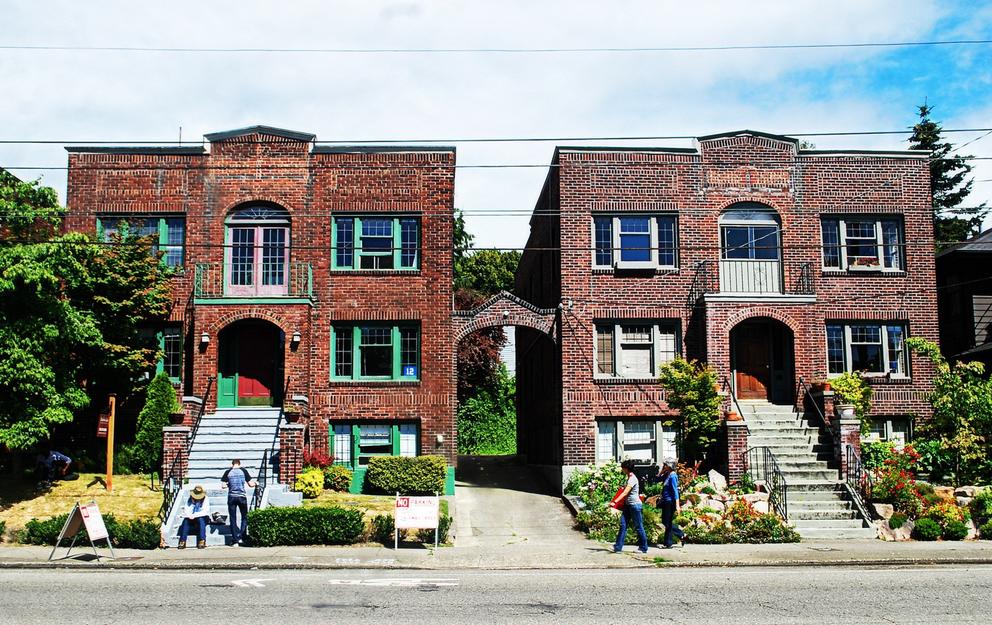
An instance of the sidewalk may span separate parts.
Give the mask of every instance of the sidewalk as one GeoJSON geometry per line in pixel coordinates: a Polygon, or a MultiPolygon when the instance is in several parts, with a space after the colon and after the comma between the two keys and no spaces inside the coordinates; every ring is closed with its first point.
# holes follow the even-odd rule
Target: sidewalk
{"type": "MultiPolygon", "coordinates": [[[[529,544],[511,544],[497,549],[478,547],[447,547],[436,550],[414,547],[396,549],[380,547],[306,547],[246,548],[214,547],[203,550],[116,550],[117,560],[94,561],[91,549],[74,549],[70,559],[47,561],[51,548],[27,546],[0,546],[0,568],[43,568],[56,567],[160,569],[473,569],[593,569],[668,566],[711,567],[736,566],[848,566],[970,564],[992,564],[992,541],[913,543],[845,540],[772,545],[691,545],[668,550],[653,547],[647,555],[635,554],[632,546],[623,554],[612,554],[609,545],[590,541],[580,549],[564,551],[559,548],[529,544]]],[[[100,555],[110,555],[106,549],[99,549],[100,555]]],[[[55,557],[66,553],[62,548],[55,557]]]]}

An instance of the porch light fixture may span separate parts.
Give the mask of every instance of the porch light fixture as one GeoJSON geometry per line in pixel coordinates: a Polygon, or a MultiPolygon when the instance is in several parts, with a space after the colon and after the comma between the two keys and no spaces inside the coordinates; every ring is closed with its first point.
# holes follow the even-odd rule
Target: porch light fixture
{"type": "Polygon", "coordinates": [[[301,338],[301,333],[299,331],[295,331],[292,336],[291,338],[291,342],[293,346],[297,346],[300,344],[302,337],[301,338]]]}
{"type": "Polygon", "coordinates": [[[200,342],[201,346],[206,346],[210,341],[210,337],[208,333],[207,332],[203,332],[200,337],[200,342]]]}

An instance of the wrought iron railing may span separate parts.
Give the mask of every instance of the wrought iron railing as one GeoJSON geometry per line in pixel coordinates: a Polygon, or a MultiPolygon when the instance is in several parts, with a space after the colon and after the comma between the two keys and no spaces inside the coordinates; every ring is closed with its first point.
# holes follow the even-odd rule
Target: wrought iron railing
{"type": "Polygon", "coordinates": [[[313,282],[312,265],[308,262],[293,261],[278,267],[278,271],[264,267],[260,264],[250,265],[251,275],[245,273],[245,267],[236,267],[230,263],[198,263],[195,268],[193,293],[196,298],[215,298],[251,296],[256,297],[313,297],[313,282]],[[238,282],[249,282],[252,284],[231,284],[232,272],[240,275],[238,282]]]}
{"type": "Polygon", "coordinates": [[[698,262],[694,267],[695,273],[690,287],[688,305],[694,305],[702,295],[714,293],[815,295],[815,272],[813,263],[775,260],[737,260],[725,259],[720,261],[708,260],[698,262]]]}
{"type": "Polygon", "coordinates": [[[754,483],[763,482],[769,494],[770,509],[774,509],[784,520],[788,520],[788,487],[786,479],[780,468],[774,455],[769,447],[753,447],[744,452],[743,459],[747,471],[754,483]]]}
{"type": "Polygon", "coordinates": [[[727,376],[723,376],[723,391],[727,393],[731,401],[731,405],[742,418],[744,417],[744,413],[739,403],[730,380],[727,376]]]}
{"type": "Polygon", "coordinates": [[[285,403],[288,396],[291,380],[291,376],[287,376],[284,383],[281,396],[279,400],[279,408],[280,408],[273,440],[269,449],[263,453],[262,463],[259,472],[250,509],[253,510],[260,509],[269,479],[269,465],[271,461],[271,453],[273,453],[279,444],[279,434],[285,413],[285,403]]]}
{"type": "Polygon", "coordinates": [[[868,508],[872,501],[872,494],[874,482],[871,471],[865,469],[858,450],[855,446],[847,443],[845,453],[846,467],[845,484],[854,503],[864,519],[870,519],[868,508]]]}
{"type": "Polygon", "coordinates": [[[800,416],[806,412],[806,406],[811,405],[820,419],[823,426],[829,431],[831,424],[826,418],[824,413],[812,392],[812,389],[802,376],[798,376],[796,390],[796,409],[800,412],[800,416]]]}
{"type": "Polygon", "coordinates": [[[210,376],[200,407],[194,420],[193,426],[187,439],[185,454],[177,454],[170,465],[169,469],[161,476],[163,495],[163,503],[159,513],[163,523],[167,521],[171,514],[178,494],[182,487],[183,479],[180,462],[184,455],[188,459],[200,423],[209,400],[215,378],[210,376]]]}

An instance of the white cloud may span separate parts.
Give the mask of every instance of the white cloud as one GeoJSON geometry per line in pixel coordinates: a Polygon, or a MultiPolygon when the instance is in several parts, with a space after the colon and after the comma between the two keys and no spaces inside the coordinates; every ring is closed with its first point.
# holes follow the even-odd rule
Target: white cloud
{"type": "MultiPolygon", "coordinates": [[[[174,139],[182,125],[184,138],[196,140],[204,133],[260,123],[313,132],[322,140],[510,136],[639,135],[706,133],[746,127],[776,132],[901,128],[911,123],[917,93],[873,85],[869,70],[893,58],[893,50],[841,49],[837,50],[619,54],[401,55],[52,52],[0,51],[0,118],[5,119],[4,137],[74,139],[174,139]]],[[[765,43],[892,41],[928,38],[949,16],[935,1],[902,2],[617,2],[608,4],[572,1],[546,2],[173,2],[165,3],[95,2],[8,3],[0,29],[2,43],[277,48],[577,47],[713,45],[765,43]]],[[[463,169],[458,172],[456,204],[467,211],[532,208],[546,174],[544,169],[463,169]]],[[[458,145],[460,163],[548,163],[554,144],[463,144],[458,145]]],[[[478,217],[468,220],[480,245],[520,246],[526,241],[526,217],[478,217]]],[[[0,146],[0,163],[11,165],[65,164],[60,146],[0,146]]],[[[816,139],[820,146],[897,147],[892,138],[816,139]]],[[[64,172],[49,172],[44,180],[64,190],[64,172]]],[[[977,110],[966,118],[986,127],[987,111],[977,110]]],[[[906,72],[895,62],[891,72],[906,72]]]]}

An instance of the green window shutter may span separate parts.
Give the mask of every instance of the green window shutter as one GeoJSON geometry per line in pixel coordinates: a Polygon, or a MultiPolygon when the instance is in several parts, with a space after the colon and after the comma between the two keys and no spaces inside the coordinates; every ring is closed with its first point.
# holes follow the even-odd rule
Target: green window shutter
{"type": "Polygon", "coordinates": [[[404,269],[401,265],[401,248],[402,246],[400,218],[393,218],[392,221],[393,247],[392,251],[393,259],[393,269],[404,269]]]}
{"type": "Polygon", "coordinates": [[[398,424],[394,423],[391,427],[390,435],[392,447],[392,452],[391,452],[393,456],[400,456],[400,443],[399,428],[398,424]]]}
{"type": "Polygon", "coordinates": [[[391,330],[392,352],[392,379],[397,380],[402,377],[402,373],[400,359],[400,338],[398,326],[392,326],[391,330]]]}
{"type": "Polygon", "coordinates": [[[360,447],[360,425],[354,424],[352,427],[352,452],[351,456],[352,460],[352,469],[358,469],[360,465],[359,459],[360,447]]]}
{"type": "Polygon", "coordinates": [[[352,346],[353,359],[351,379],[358,379],[362,377],[361,372],[361,326],[357,324],[352,328],[353,335],[352,346]]]}

